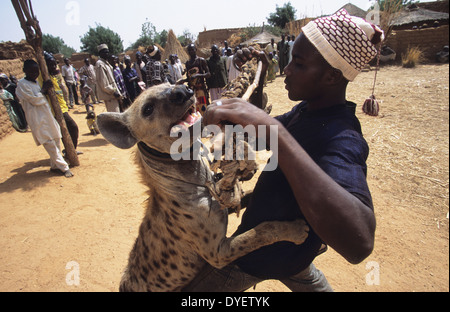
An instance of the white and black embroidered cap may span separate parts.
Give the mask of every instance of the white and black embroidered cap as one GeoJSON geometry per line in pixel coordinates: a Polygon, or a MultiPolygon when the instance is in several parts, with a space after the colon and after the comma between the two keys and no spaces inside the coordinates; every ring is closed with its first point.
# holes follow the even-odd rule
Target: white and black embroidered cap
{"type": "Polygon", "coordinates": [[[329,64],[333,67],[340,70],[346,79],[352,82],[365,66],[377,55],[377,50],[376,45],[384,40],[384,32],[377,26],[372,24],[361,18],[351,16],[344,8],[333,15],[317,19],[307,24],[302,30],[304,34],[317,49],[329,64]]]}

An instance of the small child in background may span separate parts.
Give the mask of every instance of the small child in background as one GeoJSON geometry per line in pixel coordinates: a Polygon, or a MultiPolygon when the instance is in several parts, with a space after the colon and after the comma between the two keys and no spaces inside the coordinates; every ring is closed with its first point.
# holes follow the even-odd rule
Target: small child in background
{"type": "Polygon", "coordinates": [[[97,117],[94,111],[94,107],[91,103],[91,98],[90,96],[93,91],[87,84],[87,76],[83,76],[80,80],[81,86],[80,84],[80,89],[82,100],[86,108],[87,115],[86,119],[88,128],[91,133],[91,134],[95,136],[100,133],[97,123],[97,117]]]}
{"type": "Polygon", "coordinates": [[[94,111],[94,108],[92,104],[87,104],[89,105],[85,105],[90,109],[88,109],[87,114],[86,121],[87,119],[87,125],[92,135],[96,136],[96,135],[100,134],[100,131],[97,124],[97,117],[94,111]]]}
{"type": "Polygon", "coordinates": [[[87,82],[88,77],[86,76],[82,76],[80,80],[80,91],[83,103],[84,105],[85,103],[86,111],[87,112],[89,112],[89,105],[92,106],[90,98],[90,96],[93,91],[88,85],[87,82]]]}

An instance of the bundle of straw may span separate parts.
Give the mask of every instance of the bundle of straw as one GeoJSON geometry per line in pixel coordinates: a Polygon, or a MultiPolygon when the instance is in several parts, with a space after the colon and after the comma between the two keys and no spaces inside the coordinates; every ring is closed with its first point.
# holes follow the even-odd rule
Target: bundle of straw
{"type": "Polygon", "coordinates": [[[165,46],[164,53],[162,54],[162,58],[163,60],[168,59],[171,54],[176,54],[182,63],[186,63],[189,59],[189,56],[186,51],[178,40],[173,30],[169,30],[167,42],[165,46]]]}

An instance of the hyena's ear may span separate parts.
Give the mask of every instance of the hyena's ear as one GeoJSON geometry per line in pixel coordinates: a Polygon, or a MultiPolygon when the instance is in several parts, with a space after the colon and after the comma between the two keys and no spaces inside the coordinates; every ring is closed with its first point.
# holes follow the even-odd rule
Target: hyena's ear
{"type": "Polygon", "coordinates": [[[104,138],[117,147],[123,149],[129,149],[134,146],[137,142],[136,138],[132,134],[126,123],[125,115],[120,113],[104,113],[99,115],[97,120],[100,131],[104,138]]]}

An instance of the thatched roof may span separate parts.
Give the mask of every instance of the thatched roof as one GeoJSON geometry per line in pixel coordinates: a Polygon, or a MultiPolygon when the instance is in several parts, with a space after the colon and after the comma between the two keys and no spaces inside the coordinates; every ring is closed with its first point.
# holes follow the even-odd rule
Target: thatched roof
{"type": "Polygon", "coordinates": [[[276,43],[280,41],[281,41],[281,37],[278,37],[266,31],[263,31],[254,37],[244,42],[243,44],[251,45],[252,44],[266,45],[270,43],[272,38],[274,39],[276,43]]]}
{"type": "Polygon", "coordinates": [[[411,8],[407,8],[397,13],[392,22],[392,26],[399,26],[416,23],[426,23],[428,22],[433,23],[434,21],[447,20],[450,18],[448,13],[437,12],[429,10],[415,6],[411,8]]]}
{"type": "Polygon", "coordinates": [[[365,19],[368,13],[369,12],[365,11],[358,7],[350,3],[349,3],[345,5],[340,9],[338,11],[342,9],[345,9],[350,15],[358,17],[363,18],[365,19]]]}

